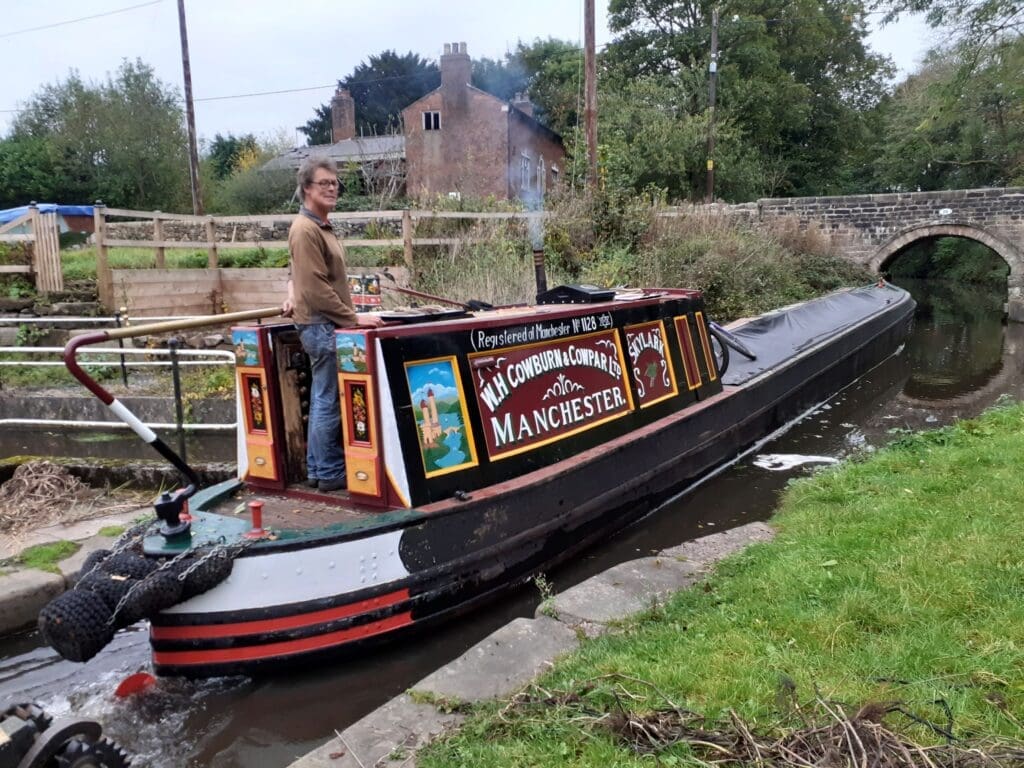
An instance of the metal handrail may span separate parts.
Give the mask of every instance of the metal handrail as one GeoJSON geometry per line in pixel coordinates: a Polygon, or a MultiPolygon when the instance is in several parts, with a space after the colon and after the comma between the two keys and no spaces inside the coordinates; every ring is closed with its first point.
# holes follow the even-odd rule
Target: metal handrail
{"type": "MultiPolygon", "coordinates": [[[[118,357],[125,356],[171,356],[171,350],[164,348],[108,348],[97,347],[81,351],[82,355],[118,357]]],[[[230,350],[205,350],[179,349],[175,352],[178,356],[219,358],[224,359],[223,363],[211,363],[200,360],[179,361],[178,365],[235,364],[235,353],[230,350]]],[[[64,347],[0,346],[0,354],[16,354],[20,353],[41,354],[63,354],[64,347]]],[[[0,366],[65,366],[63,360],[34,361],[8,360],[0,360],[0,366]]],[[[170,361],[143,361],[124,364],[130,367],[166,367],[172,365],[170,361]]],[[[106,365],[118,364],[116,360],[108,363],[99,363],[106,365]]]]}
{"type": "MultiPolygon", "coordinates": [[[[188,498],[199,484],[198,476],[183,456],[176,453],[111,394],[84,370],[76,358],[82,347],[108,341],[156,333],[161,333],[226,323],[230,323],[267,318],[281,315],[281,307],[268,307],[262,309],[198,318],[146,324],[142,326],[95,331],[77,336],[70,340],[64,350],[64,362],[70,373],[117,416],[129,425],[136,434],[181,472],[188,484],[180,498],[188,498]]],[[[177,367],[173,368],[176,393],[178,388],[177,367]]],[[[184,438],[179,430],[179,446],[184,449],[184,438]]],[[[176,346],[171,344],[172,360],[177,351],[176,346]]],[[[180,398],[176,397],[178,408],[180,414],[180,398]]]]}
{"type": "MultiPolygon", "coordinates": [[[[80,356],[106,357],[119,358],[125,356],[159,356],[169,358],[161,361],[133,361],[122,364],[128,367],[160,367],[172,369],[176,366],[234,365],[236,360],[235,352],[231,350],[204,350],[182,349],[173,351],[166,348],[110,348],[94,347],[79,351],[80,356]],[[177,360],[177,356],[183,356],[207,359],[177,360]]],[[[130,426],[122,421],[100,421],[57,419],[0,418],[0,427],[55,427],[81,429],[121,430],[130,426]]],[[[185,432],[229,432],[237,429],[238,422],[193,424],[183,422],[161,423],[145,422],[145,426],[151,429],[174,430],[180,435],[185,432]]],[[[0,346],[0,354],[63,355],[64,347],[50,347],[0,346]]],[[[0,366],[20,367],[29,366],[65,367],[63,359],[38,361],[17,359],[13,360],[0,360],[0,366]]],[[[119,365],[118,359],[107,362],[90,362],[89,365],[119,365]]]]}

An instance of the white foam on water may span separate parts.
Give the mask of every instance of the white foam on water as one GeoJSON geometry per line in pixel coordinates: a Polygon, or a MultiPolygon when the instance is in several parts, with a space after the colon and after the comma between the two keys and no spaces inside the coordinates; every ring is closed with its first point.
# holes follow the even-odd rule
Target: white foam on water
{"type": "Polygon", "coordinates": [[[835,457],[792,454],[760,454],[753,459],[752,464],[757,467],[771,471],[786,471],[807,464],[835,464],[839,462],[835,457]]]}

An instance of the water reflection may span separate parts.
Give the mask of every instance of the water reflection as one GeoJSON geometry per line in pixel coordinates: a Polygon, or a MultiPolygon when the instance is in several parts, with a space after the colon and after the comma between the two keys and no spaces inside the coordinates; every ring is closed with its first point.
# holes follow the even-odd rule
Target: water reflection
{"type": "Polygon", "coordinates": [[[906,348],[912,372],[904,388],[904,395],[914,399],[938,401],[959,397],[983,389],[1000,374],[1004,366],[1003,295],[975,284],[903,279],[898,284],[911,292],[918,304],[912,338],[906,348]]]}

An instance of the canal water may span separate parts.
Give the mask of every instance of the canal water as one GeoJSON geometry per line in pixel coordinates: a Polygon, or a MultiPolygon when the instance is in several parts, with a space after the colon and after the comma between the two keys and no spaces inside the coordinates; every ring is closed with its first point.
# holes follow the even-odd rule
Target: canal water
{"type": "MultiPolygon", "coordinates": [[[[86,665],[67,663],[41,644],[35,632],[0,642],[0,706],[37,699],[54,715],[95,719],[143,764],[154,768],[284,766],[407,688],[516,616],[531,616],[541,597],[528,585],[495,605],[411,642],[387,647],[353,661],[268,679],[225,678],[199,682],[165,679],[144,695],[117,701],[112,692],[125,676],[148,668],[148,647],[143,627],[121,633],[107,649],[86,665]]],[[[829,462],[883,445],[902,430],[928,429],[978,414],[1004,396],[1020,400],[1024,386],[1024,325],[1002,324],[1002,297],[934,282],[926,284],[905,282],[920,303],[914,330],[904,350],[837,395],[697,488],[572,563],[545,576],[559,592],[617,563],[640,557],[695,537],[770,516],[786,482],[829,462]]]]}

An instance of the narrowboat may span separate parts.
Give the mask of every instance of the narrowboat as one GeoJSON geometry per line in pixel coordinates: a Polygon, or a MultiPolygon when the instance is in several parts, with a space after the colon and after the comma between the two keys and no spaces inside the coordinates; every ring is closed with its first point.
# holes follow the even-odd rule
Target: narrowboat
{"type": "MultiPolygon", "coordinates": [[[[347,489],[323,494],[304,483],[309,367],[294,326],[286,321],[240,323],[233,328],[238,388],[238,479],[203,488],[189,466],[77,365],[76,350],[98,341],[239,318],[266,318],[272,310],[90,333],[71,340],[64,355],[70,371],[184,475],[184,487],[157,500],[157,520],[108,561],[123,560],[130,550],[148,566],[118,578],[118,569],[96,561],[76,592],[92,592],[90,610],[112,628],[147,616],[156,673],[197,677],[270,672],[404,636],[477,606],[637,520],[816,403],[820,403],[896,351],[908,334],[915,303],[904,290],[883,283],[842,291],[720,328],[707,318],[702,295],[690,290],[601,290],[588,286],[561,286],[538,295],[536,305],[382,313],[387,323],[379,328],[349,328],[336,331],[342,443],[347,464],[347,489]],[[128,611],[124,606],[143,593],[150,603],[128,611]],[[107,571],[120,582],[95,583],[107,571]]],[[[92,655],[80,632],[69,641],[66,615],[57,610],[39,618],[44,637],[70,658],[92,655]]],[[[101,646],[113,628],[95,632],[101,646]]]]}

